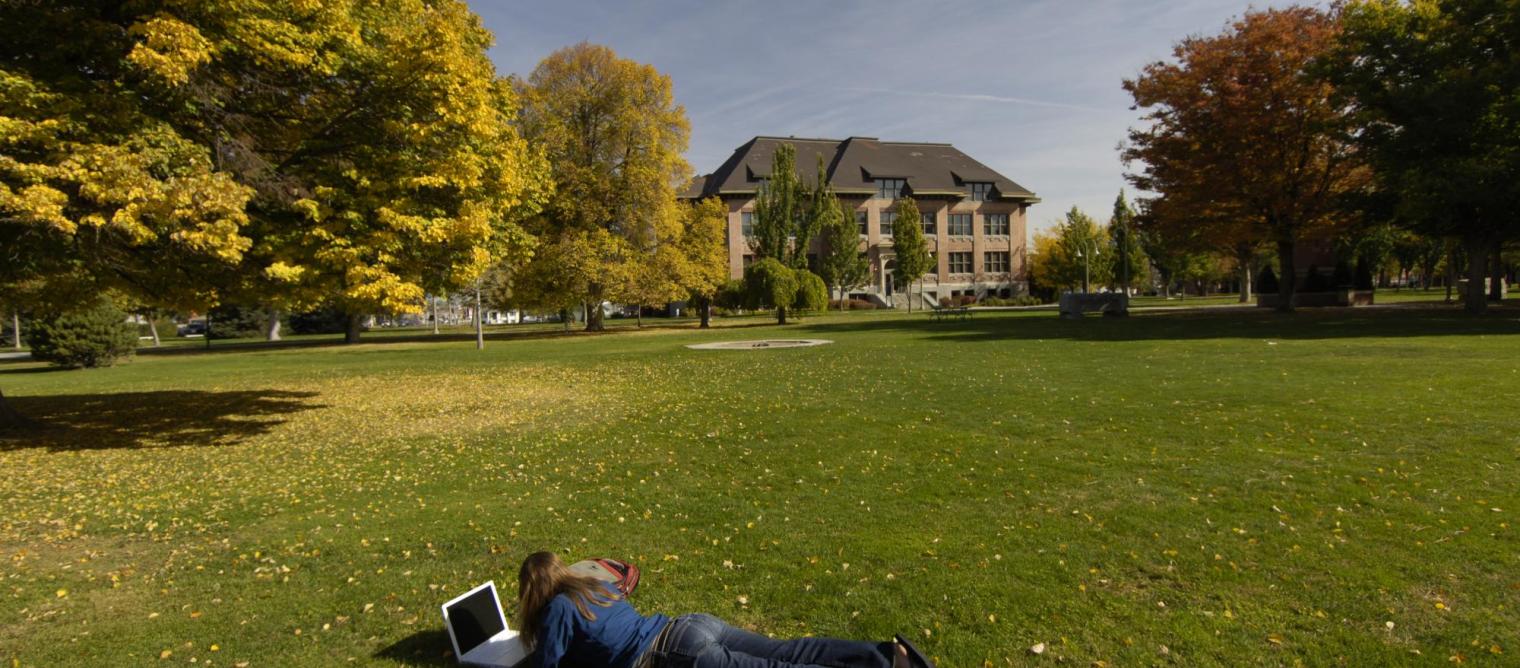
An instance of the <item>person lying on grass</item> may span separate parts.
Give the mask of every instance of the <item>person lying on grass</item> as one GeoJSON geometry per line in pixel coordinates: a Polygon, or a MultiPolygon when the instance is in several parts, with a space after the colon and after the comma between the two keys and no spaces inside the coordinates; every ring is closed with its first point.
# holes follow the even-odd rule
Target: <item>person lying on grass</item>
{"type": "Polygon", "coordinates": [[[689,614],[670,619],[663,615],[641,616],[614,587],[598,579],[573,573],[553,552],[538,552],[526,557],[519,570],[519,627],[525,647],[531,652],[527,668],[558,668],[562,666],[604,666],[615,668],[933,668],[926,658],[904,638],[881,643],[822,638],[805,638],[783,641],[735,628],[708,614],[689,614]]]}

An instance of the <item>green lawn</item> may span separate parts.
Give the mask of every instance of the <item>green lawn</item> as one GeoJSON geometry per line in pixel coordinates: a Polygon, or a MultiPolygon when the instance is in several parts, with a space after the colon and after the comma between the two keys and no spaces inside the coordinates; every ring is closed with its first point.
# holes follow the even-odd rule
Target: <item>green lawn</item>
{"type": "MultiPolygon", "coordinates": [[[[1239,294],[1219,294],[1200,297],[1192,296],[1164,298],[1157,296],[1139,296],[1131,299],[1132,308],[1159,306],[1180,307],[1239,305],[1239,294]]],[[[1377,304],[1427,303],[1437,304],[1445,301],[1445,292],[1443,288],[1430,290],[1412,289],[1395,290],[1386,288],[1377,290],[1374,297],[1377,304]]],[[[1455,295],[1454,299],[1460,300],[1460,295],[1455,295]]]]}
{"type": "Polygon", "coordinates": [[[1451,657],[1497,666],[1520,656],[1520,440],[1515,431],[1520,381],[1520,309],[1509,306],[1477,319],[1450,308],[1302,312],[1184,312],[1062,322],[1053,312],[979,313],[969,322],[931,322],[921,314],[863,313],[817,317],[780,330],[755,317],[707,332],[675,327],[613,334],[500,338],[478,353],[470,341],[402,338],[355,346],[299,346],[149,355],[110,370],[53,372],[30,363],[0,364],[0,387],[18,408],[52,427],[0,438],[0,666],[189,664],[223,666],[446,665],[438,604],[488,578],[514,598],[516,563],[537,548],[632,559],[646,570],[634,602],[645,612],[707,611],[762,632],[878,638],[909,633],[945,667],[1021,665],[1445,664],[1451,657]],[[748,352],[687,351],[684,343],[768,336],[830,338],[829,347],[748,352]]]}

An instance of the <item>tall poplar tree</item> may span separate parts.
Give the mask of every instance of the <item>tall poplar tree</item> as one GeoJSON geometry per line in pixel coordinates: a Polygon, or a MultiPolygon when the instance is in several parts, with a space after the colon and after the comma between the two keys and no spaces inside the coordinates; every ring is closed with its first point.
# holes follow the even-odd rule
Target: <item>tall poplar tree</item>
{"type": "Polygon", "coordinates": [[[894,278],[908,290],[908,312],[912,312],[912,286],[934,268],[935,258],[930,252],[923,232],[920,211],[912,197],[900,197],[893,206],[896,216],[896,223],[893,227],[894,278]]]}
{"type": "Polygon", "coordinates": [[[1115,202],[1112,216],[1107,229],[1110,253],[1113,263],[1112,277],[1115,285],[1126,291],[1137,286],[1145,279],[1148,262],[1138,237],[1135,222],[1136,214],[1121,190],[1115,202]]]}
{"type": "MultiPolygon", "coordinates": [[[[809,206],[810,194],[796,173],[795,163],[796,149],[790,144],[783,143],[774,151],[770,173],[758,192],[754,210],[754,245],[756,259],[773,258],[787,266],[795,268],[802,224],[809,206]]],[[[805,248],[802,252],[805,259],[805,248]]]]}
{"type": "Polygon", "coordinates": [[[820,275],[831,288],[839,291],[840,310],[844,310],[848,296],[848,291],[865,284],[870,275],[869,258],[860,251],[861,240],[856,223],[843,207],[839,206],[837,216],[827,218],[821,231],[822,245],[822,254],[819,267],[820,275]]]}
{"type": "Polygon", "coordinates": [[[679,283],[699,314],[701,328],[710,327],[711,307],[714,297],[729,277],[728,256],[725,232],[727,223],[727,211],[720,199],[714,197],[703,200],[687,208],[680,238],[674,242],[680,253],[679,283]]]}

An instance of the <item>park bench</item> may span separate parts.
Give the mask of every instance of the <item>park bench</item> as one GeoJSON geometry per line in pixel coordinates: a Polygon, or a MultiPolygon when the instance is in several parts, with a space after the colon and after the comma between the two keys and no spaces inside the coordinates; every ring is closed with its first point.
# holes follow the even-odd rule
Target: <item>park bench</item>
{"type": "Polygon", "coordinates": [[[1059,303],[1060,318],[1081,319],[1087,312],[1101,312],[1104,316],[1119,317],[1128,315],[1128,296],[1122,293],[1068,293],[1061,296],[1059,303]]]}
{"type": "Polygon", "coordinates": [[[971,312],[968,306],[945,306],[931,305],[931,310],[928,315],[934,320],[941,320],[950,318],[967,319],[971,318],[971,312]]]}

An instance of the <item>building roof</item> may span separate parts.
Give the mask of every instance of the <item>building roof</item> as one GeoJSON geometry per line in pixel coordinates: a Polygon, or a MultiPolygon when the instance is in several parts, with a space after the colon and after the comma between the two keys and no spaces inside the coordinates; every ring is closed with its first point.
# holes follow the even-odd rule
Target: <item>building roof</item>
{"type": "Polygon", "coordinates": [[[763,179],[769,176],[773,154],[781,144],[790,144],[795,148],[797,173],[804,182],[814,182],[820,156],[831,184],[840,195],[863,195],[877,193],[876,178],[900,178],[906,180],[908,194],[922,196],[970,196],[972,183],[992,183],[996,198],[1032,203],[1040,201],[1035,194],[947,143],[886,142],[870,137],[851,137],[845,140],[758,136],[741,146],[713,173],[695,178],[682,195],[688,198],[733,194],[754,194],[763,179]]]}

